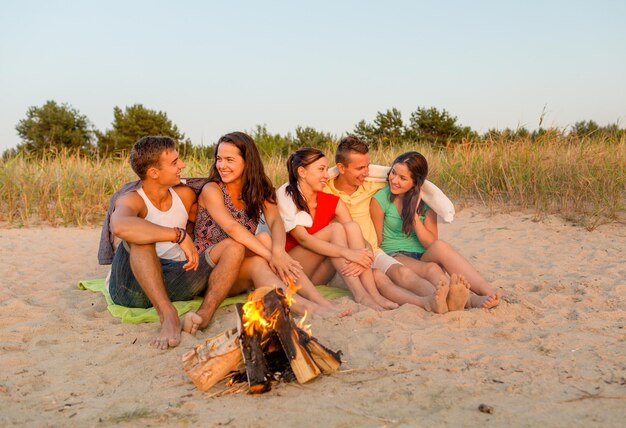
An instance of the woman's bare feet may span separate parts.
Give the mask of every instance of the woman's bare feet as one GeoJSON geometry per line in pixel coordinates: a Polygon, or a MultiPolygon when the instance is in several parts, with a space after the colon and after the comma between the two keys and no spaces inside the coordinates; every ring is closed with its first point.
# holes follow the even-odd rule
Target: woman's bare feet
{"type": "Polygon", "coordinates": [[[384,308],[377,303],[369,294],[364,294],[360,296],[354,296],[355,301],[360,304],[367,306],[375,310],[380,311],[384,310],[384,308]]]}
{"type": "Polygon", "coordinates": [[[352,308],[343,309],[335,305],[328,305],[320,306],[319,310],[318,310],[312,314],[312,318],[319,318],[324,319],[335,318],[341,318],[352,315],[352,308]]]}
{"type": "Polygon", "coordinates": [[[469,297],[469,290],[470,286],[469,284],[462,275],[452,274],[450,281],[450,290],[447,297],[447,305],[449,311],[453,311],[464,310],[467,301],[469,297]]]}
{"type": "Polygon", "coordinates": [[[438,314],[443,314],[448,312],[447,299],[450,289],[450,285],[446,279],[442,277],[439,282],[434,292],[431,296],[427,297],[427,303],[425,309],[438,314]]]}
{"type": "Polygon", "coordinates": [[[384,309],[390,310],[393,309],[397,309],[400,305],[386,298],[381,295],[378,296],[374,298],[374,299],[378,305],[379,305],[384,309]]]}
{"type": "Polygon", "coordinates": [[[492,295],[482,296],[472,293],[471,293],[466,306],[468,308],[482,308],[489,309],[499,305],[502,296],[500,292],[496,292],[496,293],[492,295]]]}

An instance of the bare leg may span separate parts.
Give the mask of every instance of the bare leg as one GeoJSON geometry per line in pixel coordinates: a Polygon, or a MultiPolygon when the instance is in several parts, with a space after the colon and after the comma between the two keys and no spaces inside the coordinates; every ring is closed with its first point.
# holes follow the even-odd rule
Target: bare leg
{"type": "MultiPolygon", "coordinates": [[[[323,296],[321,294],[307,275],[303,273],[296,282],[299,287],[298,293],[306,298],[306,299],[318,304],[321,308],[325,308],[328,310],[336,310],[335,305],[323,296]]],[[[330,279],[335,272],[331,264],[326,264],[325,256],[317,255],[307,261],[318,266],[312,271],[318,276],[324,276],[328,275],[330,279]]],[[[270,234],[264,233],[257,235],[257,239],[263,243],[270,250],[272,243],[270,234]]],[[[324,283],[329,280],[325,280],[318,283],[324,283]]]]}
{"type": "Polygon", "coordinates": [[[431,312],[442,314],[448,311],[446,299],[449,289],[449,285],[447,281],[440,282],[437,287],[433,287],[429,295],[419,296],[404,288],[398,286],[386,275],[381,271],[377,269],[373,271],[376,284],[381,294],[390,300],[399,304],[412,304],[431,312]]]}
{"type": "Polygon", "coordinates": [[[201,305],[197,312],[188,312],[183,318],[183,329],[194,336],[198,330],[206,328],[220,304],[228,295],[239,273],[240,267],[243,261],[245,252],[244,246],[229,238],[220,242],[212,248],[210,254],[211,258],[216,264],[208,279],[208,287],[201,305]]]}
{"type": "MultiPolygon", "coordinates": [[[[315,278],[315,282],[320,279],[317,269],[328,259],[335,271],[339,271],[346,265],[346,259],[340,257],[330,258],[316,253],[301,246],[298,246],[289,251],[289,255],[300,262],[306,275],[310,278],[315,278]]],[[[364,288],[359,278],[355,277],[342,276],[343,279],[354,298],[356,302],[366,305],[377,310],[383,309],[364,288]]],[[[315,236],[327,242],[346,247],[347,243],[345,235],[345,230],[341,224],[337,223],[332,223],[315,233],[315,236]]],[[[328,271],[326,265],[324,271],[328,271]]]]}
{"type": "Polygon", "coordinates": [[[398,255],[393,257],[412,271],[419,277],[428,281],[434,287],[440,280],[442,275],[446,275],[441,267],[435,262],[426,262],[402,255],[398,255]]]}
{"type": "MultiPolygon", "coordinates": [[[[422,264],[425,268],[428,264],[439,271],[439,274],[431,275],[430,276],[438,279],[434,283],[417,274],[410,268],[402,264],[394,264],[386,271],[386,275],[396,284],[406,289],[419,296],[427,296],[432,294],[437,285],[442,279],[447,283],[447,279],[444,273],[436,264],[432,263],[427,264],[423,263],[422,264]]],[[[404,259],[410,259],[404,256],[401,261],[400,256],[396,258],[404,264],[404,259]]],[[[426,269],[422,270],[426,273],[426,269]]]]}
{"type": "Polygon", "coordinates": [[[160,261],[156,253],[155,244],[149,244],[143,245],[137,244],[130,244],[130,254],[129,258],[132,271],[137,281],[157,312],[159,316],[161,324],[161,329],[158,336],[151,341],[151,345],[162,350],[177,346],[180,342],[181,330],[181,324],[177,312],[169,298],[163,279],[160,261]]]}
{"type": "MultiPolygon", "coordinates": [[[[283,285],[281,279],[276,276],[269,266],[266,260],[259,256],[246,257],[241,267],[240,275],[235,286],[238,289],[245,289],[252,285],[256,288],[267,286],[279,286],[283,285]]],[[[323,308],[319,304],[308,299],[301,295],[294,299],[291,309],[294,313],[302,315],[306,312],[309,314],[314,314],[324,312],[323,308]]],[[[307,283],[314,288],[310,282],[307,283]]]]}
{"type": "Polygon", "coordinates": [[[331,281],[336,273],[335,269],[330,258],[325,257],[323,262],[315,269],[310,278],[313,284],[326,284],[331,281]]]}
{"type": "MultiPolygon", "coordinates": [[[[451,275],[455,273],[459,275],[463,275],[470,285],[472,291],[478,295],[483,296],[496,296],[496,291],[465,258],[447,243],[440,240],[438,240],[431,244],[422,258],[422,261],[430,262],[434,262],[440,265],[451,275]]],[[[496,299],[499,304],[500,297],[496,299]]]]}
{"type": "MultiPolygon", "coordinates": [[[[366,269],[359,277],[366,291],[372,296],[376,303],[385,309],[394,309],[398,307],[398,303],[390,300],[381,294],[376,286],[376,282],[371,269],[366,269]]],[[[355,221],[343,223],[346,233],[346,237],[349,248],[356,249],[362,249],[367,247],[360,227],[355,221]]]]}

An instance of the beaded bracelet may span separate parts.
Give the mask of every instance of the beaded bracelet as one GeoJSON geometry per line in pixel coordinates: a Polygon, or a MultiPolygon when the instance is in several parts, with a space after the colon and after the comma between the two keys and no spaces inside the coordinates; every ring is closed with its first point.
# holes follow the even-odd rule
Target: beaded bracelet
{"type": "Polygon", "coordinates": [[[182,228],[178,228],[180,232],[181,231],[182,232],[179,241],[177,241],[177,244],[181,244],[185,239],[187,235],[187,234],[186,230],[182,228]]]}
{"type": "Polygon", "coordinates": [[[174,243],[179,243],[180,238],[182,233],[181,231],[182,229],[178,227],[174,227],[175,231],[176,231],[176,235],[175,239],[170,242],[174,243]]]}

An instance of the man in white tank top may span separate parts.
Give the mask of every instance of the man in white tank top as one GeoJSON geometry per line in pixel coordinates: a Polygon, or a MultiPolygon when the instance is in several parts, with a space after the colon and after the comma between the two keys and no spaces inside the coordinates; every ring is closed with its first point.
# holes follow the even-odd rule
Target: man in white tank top
{"type": "Polygon", "coordinates": [[[161,350],[180,344],[181,329],[193,334],[200,328],[206,327],[220,303],[212,295],[226,295],[217,291],[231,288],[237,277],[244,254],[243,246],[233,245],[210,257],[200,257],[191,237],[186,233],[189,214],[196,203],[196,194],[191,188],[179,185],[184,164],[177,154],[174,140],[168,137],[145,137],[136,142],[130,154],[131,166],[140,178],[141,186],[134,191],[130,191],[117,199],[114,210],[110,218],[110,230],[115,237],[122,241],[114,255],[109,282],[109,291],[114,302],[123,306],[138,307],[155,307],[161,321],[161,332],[150,343],[161,350]],[[203,293],[205,298],[198,312],[189,312],[181,321],[171,301],[188,300],[203,293]]]}

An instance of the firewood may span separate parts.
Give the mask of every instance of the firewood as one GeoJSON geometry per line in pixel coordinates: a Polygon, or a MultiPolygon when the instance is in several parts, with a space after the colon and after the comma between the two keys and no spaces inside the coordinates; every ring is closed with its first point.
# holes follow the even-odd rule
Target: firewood
{"type": "Polygon", "coordinates": [[[299,328],[291,317],[288,299],[281,290],[271,287],[263,287],[250,294],[248,303],[236,305],[238,327],[208,340],[183,356],[184,369],[199,389],[206,391],[233,371],[240,370],[239,374],[233,374],[232,380],[243,381],[244,376],[247,377],[250,393],[261,393],[271,390],[271,378],[289,381],[295,378],[301,385],[317,377],[322,373],[327,374],[335,372],[341,364],[341,353],[333,351],[320,344],[318,340],[299,328]],[[246,313],[244,322],[244,306],[246,313]]]}
{"type": "Polygon", "coordinates": [[[309,353],[300,342],[298,333],[295,324],[289,315],[289,310],[275,289],[265,295],[263,299],[265,315],[266,318],[277,316],[274,329],[280,340],[298,382],[302,384],[307,382],[319,376],[320,370],[309,353]]]}
{"type": "Polygon", "coordinates": [[[325,374],[330,374],[336,371],[341,366],[341,352],[335,352],[327,348],[318,341],[315,337],[311,336],[300,328],[298,328],[299,340],[309,352],[315,363],[321,370],[325,374]]]}
{"type": "Polygon", "coordinates": [[[249,335],[243,327],[243,304],[239,303],[236,306],[238,318],[239,341],[241,350],[245,364],[248,381],[251,393],[262,393],[271,390],[271,379],[267,367],[267,363],[261,347],[261,333],[255,331],[253,334],[249,335]]]}
{"type": "Polygon", "coordinates": [[[204,344],[196,345],[194,349],[184,354],[182,358],[183,364],[183,368],[199,390],[206,391],[226,376],[229,372],[238,370],[241,366],[242,362],[242,358],[238,340],[237,329],[232,329],[212,338],[206,340],[204,344]]]}

